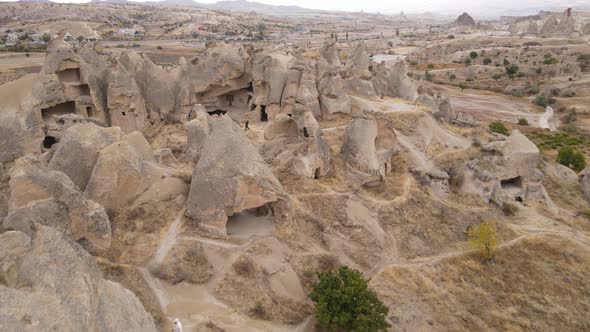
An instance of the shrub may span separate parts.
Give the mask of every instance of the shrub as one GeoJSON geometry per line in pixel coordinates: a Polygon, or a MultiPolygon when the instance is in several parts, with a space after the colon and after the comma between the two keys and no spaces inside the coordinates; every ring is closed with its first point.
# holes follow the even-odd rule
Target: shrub
{"type": "Polygon", "coordinates": [[[432,81],[433,77],[434,76],[427,71],[426,70],[424,76],[427,81],[432,81]]]}
{"type": "Polygon", "coordinates": [[[508,136],[509,134],[508,128],[501,122],[497,121],[493,122],[492,121],[489,125],[489,129],[494,133],[496,133],[508,136]]]}
{"type": "Polygon", "coordinates": [[[545,58],[543,62],[544,64],[548,65],[553,64],[557,64],[558,62],[559,61],[555,58],[549,57],[551,58],[545,58]]]}
{"type": "Polygon", "coordinates": [[[520,118],[518,121],[518,125],[524,126],[528,126],[529,124],[528,120],[524,118],[520,118]]]}
{"type": "Polygon", "coordinates": [[[466,84],[464,83],[459,83],[459,85],[458,85],[462,92],[463,92],[464,89],[467,88],[466,84]]]}
{"type": "Polygon", "coordinates": [[[507,58],[504,58],[503,62],[503,66],[505,66],[505,67],[510,65],[510,63],[507,58]]]}
{"type": "Polygon", "coordinates": [[[336,271],[319,273],[319,282],[313,288],[310,297],[314,304],[314,311],[317,321],[323,328],[333,331],[383,331],[392,326],[385,320],[389,310],[379,299],[374,291],[368,288],[368,283],[360,272],[344,266],[336,271]]]}
{"type": "Polygon", "coordinates": [[[471,51],[469,55],[471,59],[476,59],[478,57],[478,53],[475,51],[471,51]]]}
{"type": "Polygon", "coordinates": [[[133,43],[131,46],[131,47],[136,48],[141,47],[141,45],[137,43],[133,43]]]}
{"type": "Polygon", "coordinates": [[[464,60],[464,64],[467,66],[469,66],[471,64],[471,60],[472,59],[468,58],[464,60]]]}
{"type": "Polygon", "coordinates": [[[556,161],[561,164],[570,168],[578,172],[582,171],[586,166],[584,155],[575,149],[571,147],[564,147],[559,149],[556,161]]]}
{"type": "Polygon", "coordinates": [[[159,45],[156,47],[158,50],[163,50],[163,47],[159,45]]]}
{"type": "Polygon", "coordinates": [[[451,74],[450,73],[449,78],[451,81],[455,79],[456,79],[456,75],[455,74],[451,74]]]}
{"type": "Polygon", "coordinates": [[[449,34],[447,38],[450,39],[454,39],[455,38],[454,35],[451,34],[450,36],[449,34]]]}
{"type": "Polygon", "coordinates": [[[430,64],[430,62],[427,66],[428,69],[433,69],[434,68],[434,64],[430,64]]]}
{"type": "Polygon", "coordinates": [[[546,96],[542,95],[537,95],[535,98],[534,102],[535,104],[544,108],[545,108],[549,105],[555,102],[556,101],[552,98],[547,98],[546,96]]]}
{"type": "Polygon", "coordinates": [[[517,73],[519,69],[519,67],[515,64],[514,64],[507,66],[505,69],[508,75],[513,75],[517,73]]]}
{"type": "Polygon", "coordinates": [[[480,224],[472,228],[467,231],[468,237],[468,242],[471,247],[478,250],[485,261],[490,261],[494,258],[497,241],[497,231],[495,222],[491,221],[485,221],[480,224]]]}
{"type": "Polygon", "coordinates": [[[267,315],[266,310],[264,306],[261,302],[257,302],[253,308],[251,310],[252,315],[258,318],[265,319],[267,315]]]}
{"type": "Polygon", "coordinates": [[[487,65],[491,64],[492,61],[491,58],[484,58],[483,60],[483,64],[487,65]]]}
{"type": "Polygon", "coordinates": [[[411,60],[410,65],[415,66],[419,65],[418,64],[416,61],[412,61],[411,60]]]}
{"type": "Polygon", "coordinates": [[[501,78],[502,76],[502,74],[496,74],[492,75],[492,78],[495,80],[497,80],[501,78]]]}
{"type": "Polygon", "coordinates": [[[577,61],[579,64],[581,71],[585,71],[589,69],[590,69],[590,54],[581,54],[577,56],[577,61]]]}

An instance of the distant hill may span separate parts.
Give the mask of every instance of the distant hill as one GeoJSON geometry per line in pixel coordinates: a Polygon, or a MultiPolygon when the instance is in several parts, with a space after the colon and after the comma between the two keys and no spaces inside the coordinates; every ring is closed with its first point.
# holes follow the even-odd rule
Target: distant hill
{"type": "MultiPolygon", "coordinates": [[[[214,3],[200,3],[196,1],[188,0],[164,0],[156,2],[141,2],[125,0],[91,0],[92,3],[130,4],[138,4],[158,6],[187,6],[229,11],[252,12],[271,15],[284,15],[317,12],[321,11],[296,6],[272,5],[244,0],[233,0],[221,1],[214,3]]],[[[29,2],[40,1],[49,1],[47,0],[20,0],[29,2]]]]}

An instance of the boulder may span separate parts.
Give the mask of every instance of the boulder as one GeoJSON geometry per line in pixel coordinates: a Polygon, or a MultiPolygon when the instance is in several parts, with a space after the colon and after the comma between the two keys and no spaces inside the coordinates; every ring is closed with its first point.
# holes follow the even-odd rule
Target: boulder
{"type": "Polygon", "coordinates": [[[228,216],[245,210],[257,208],[277,201],[283,193],[282,186],[239,126],[227,116],[217,117],[208,117],[210,132],[209,136],[201,151],[201,156],[193,171],[192,180],[187,205],[187,217],[197,221],[205,228],[219,235],[226,235],[226,223],[228,216]]]}
{"type": "Polygon", "coordinates": [[[28,156],[17,160],[11,171],[11,178],[9,183],[11,191],[9,214],[16,218],[6,220],[15,229],[26,229],[30,222],[29,215],[45,220],[38,223],[54,226],[59,229],[68,229],[74,240],[83,242],[87,250],[94,253],[109,248],[111,243],[111,229],[108,216],[104,208],[95,202],[84,198],[81,191],[64,172],[47,169],[39,159],[34,156],[28,156]],[[66,220],[59,220],[63,212],[64,207],[69,219],[69,226],[66,220]],[[28,217],[23,219],[17,218],[19,215],[28,217]],[[28,223],[19,226],[18,222],[28,223]],[[49,202],[42,202],[47,200],[54,200],[49,202]]]}
{"type": "Polygon", "coordinates": [[[85,190],[100,151],[107,146],[121,140],[123,135],[120,129],[116,127],[108,128],[99,127],[93,123],[86,123],[73,125],[64,131],[59,143],[56,144],[55,152],[52,157],[49,163],[48,168],[52,170],[63,172],[76,184],[81,191],[85,190]]]}
{"type": "Polygon", "coordinates": [[[147,191],[151,187],[161,181],[165,180],[167,176],[172,175],[172,171],[161,167],[154,163],[145,153],[135,147],[133,143],[125,139],[107,146],[100,152],[89,181],[84,192],[85,197],[101,204],[108,210],[117,211],[121,211],[127,207],[141,194],[147,191]]]}
{"type": "Polygon", "coordinates": [[[0,265],[3,284],[0,288],[0,302],[11,304],[0,306],[0,330],[31,330],[88,331],[157,331],[152,317],[146,312],[138,298],[131,292],[118,284],[105,280],[93,257],[65,235],[49,227],[38,225],[31,237],[19,231],[11,231],[0,234],[0,265]]]}

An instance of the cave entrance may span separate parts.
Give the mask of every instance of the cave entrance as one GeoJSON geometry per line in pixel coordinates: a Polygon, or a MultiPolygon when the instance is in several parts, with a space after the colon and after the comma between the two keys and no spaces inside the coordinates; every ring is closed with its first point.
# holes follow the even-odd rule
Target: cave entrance
{"type": "Polygon", "coordinates": [[[58,115],[71,114],[76,113],[76,106],[74,101],[67,101],[69,102],[62,103],[48,108],[42,109],[41,110],[43,120],[46,121],[52,119],[54,115],[58,115]]]}
{"type": "Polygon", "coordinates": [[[267,122],[268,120],[268,116],[265,109],[267,107],[264,105],[259,106],[261,107],[260,116],[260,120],[263,122],[267,122]]]}
{"type": "Polygon", "coordinates": [[[56,142],[57,144],[57,140],[55,137],[51,136],[46,136],[43,141],[43,147],[46,149],[50,149],[56,142]]]}
{"type": "Polygon", "coordinates": [[[92,106],[87,106],[86,108],[87,116],[90,117],[94,117],[94,111],[92,106]]]}
{"type": "Polygon", "coordinates": [[[517,177],[501,180],[501,189],[513,195],[516,201],[522,202],[523,198],[522,199],[522,194],[523,182],[522,177],[518,176],[517,177]]]}
{"type": "Polygon", "coordinates": [[[236,238],[243,238],[245,239],[253,237],[272,235],[274,228],[273,214],[274,216],[273,207],[269,204],[268,204],[252,209],[247,209],[229,216],[226,225],[227,235],[236,238]]]}
{"type": "Polygon", "coordinates": [[[216,109],[213,111],[207,111],[208,114],[212,116],[216,115],[217,116],[221,116],[226,114],[228,112],[225,110],[220,109],[216,109]]]}
{"type": "Polygon", "coordinates": [[[303,131],[304,137],[307,137],[305,138],[309,137],[309,135],[308,131],[306,127],[303,127],[303,131]]]}
{"type": "Polygon", "coordinates": [[[57,73],[59,81],[63,83],[76,83],[80,82],[80,77],[81,77],[79,68],[68,68],[57,73]]]}
{"type": "Polygon", "coordinates": [[[321,174],[321,170],[320,168],[316,168],[314,172],[314,179],[319,179],[321,174]]]}

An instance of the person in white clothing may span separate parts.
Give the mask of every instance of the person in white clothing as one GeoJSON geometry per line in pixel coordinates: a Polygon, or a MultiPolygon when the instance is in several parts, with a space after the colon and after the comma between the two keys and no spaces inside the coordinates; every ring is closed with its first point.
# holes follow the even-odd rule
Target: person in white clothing
{"type": "Polygon", "coordinates": [[[182,324],[178,318],[177,317],[174,321],[174,327],[173,331],[176,332],[183,332],[182,324]]]}

